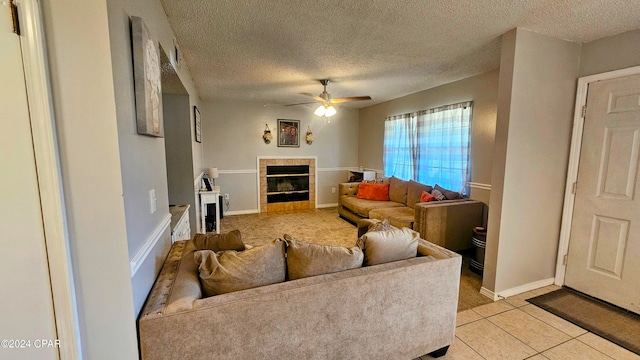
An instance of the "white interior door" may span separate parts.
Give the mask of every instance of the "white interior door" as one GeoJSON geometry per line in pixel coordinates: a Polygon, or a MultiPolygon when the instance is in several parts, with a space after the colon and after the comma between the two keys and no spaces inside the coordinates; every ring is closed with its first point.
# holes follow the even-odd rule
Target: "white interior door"
{"type": "Polygon", "coordinates": [[[640,75],[595,82],[589,85],[576,192],[565,279],[564,285],[640,314],[640,201],[638,197],[638,172],[640,144],[640,75]]]}
{"type": "Polygon", "coordinates": [[[0,86],[0,142],[2,150],[0,162],[0,240],[2,247],[0,266],[0,288],[2,292],[0,299],[0,338],[2,342],[0,349],[0,359],[59,359],[52,296],[45,241],[30,122],[19,38],[12,32],[10,12],[6,4],[0,4],[0,86]]]}

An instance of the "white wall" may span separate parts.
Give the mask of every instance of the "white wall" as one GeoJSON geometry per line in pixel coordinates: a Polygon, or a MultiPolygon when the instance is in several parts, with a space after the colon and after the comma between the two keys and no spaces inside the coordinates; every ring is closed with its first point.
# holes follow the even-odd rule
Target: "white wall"
{"type": "Polygon", "coordinates": [[[75,1],[42,2],[51,74],[51,83],[53,95],[68,227],[79,317],[83,356],[86,359],[135,359],[138,354],[127,241],[117,122],[116,105],[106,1],[81,2],[75,1]]]}
{"type": "Polygon", "coordinates": [[[318,186],[317,205],[337,204],[337,192],[332,194],[331,189],[348,178],[347,169],[357,167],[358,147],[358,110],[338,107],[338,112],[328,124],[325,119],[313,115],[314,106],[295,106],[289,107],[250,102],[203,101],[200,109],[203,121],[203,168],[214,167],[219,168],[220,176],[215,183],[221,187],[221,192],[230,194],[230,212],[258,212],[257,177],[257,156],[317,156],[318,186]],[[300,148],[277,147],[277,119],[289,119],[300,120],[300,148]],[[269,144],[264,144],[262,137],[266,123],[271,130],[275,139],[269,144]],[[311,146],[305,143],[304,137],[309,125],[315,138],[311,146]]]}
{"type": "MultiPolygon", "coordinates": [[[[498,69],[490,72],[429,89],[369,107],[360,109],[359,144],[359,161],[364,167],[383,170],[383,154],[384,122],[387,117],[464,101],[474,101],[471,142],[471,152],[472,182],[491,186],[491,178],[492,155],[496,116],[496,105],[498,85],[498,69]]],[[[481,201],[488,204],[489,200],[489,190],[471,187],[471,198],[481,201]]]]}
{"type": "Polygon", "coordinates": [[[493,158],[492,183],[483,287],[495,293],[499,293],[549,279],[554,277],[569,150],[571,125],[575,100],[575,89],[580,57],[580,44],[569,42],[520,29],[515,29],[503,35],[498,102],[498,111],[493,158]]]}
{"type": "Polygon", "coordinates": [[[581,77],[605,72],[627,68],[640,65],[640,29],[638,29],[613,36],[607,37],[583,44],[581,52],[581,57],[579,75],[581,77]]]}
{"type": "MultiPolygon", "coordinates": [[[[173,47],[173,34],[163,9],[159,0],[109,0],[108,4],[110,44],[113,69],[113,82],[116,89],[115,97],[117,114],[118,139],[126,220],[128,250],[130,260],[134,260],[150,251],[147,258],[143,258],[142,270],[132,278],[134,296],[135,312],[139,312],[170,245],[169,212],[169,202],[165,150],[165,139],[138,135],[136,128],[135,97],[134,91],[130,28],[130,16],[140,16],[149,30],[150,37],[159,42],[165,50],[170,51],[173,47]],[[152,215],[149,204],[149,190],[155,190],[157,211],[152,215]]],[[[196,91],[186,66],[176,71],[188,93],[190,104],[196,104],[198,100],[196,91]]],[[[199,163],[200,159],[192,158],[194,163],[199,163]]],[[[199,145],[193,145],[193,149],[199,149],[199,145]]],[[[189,117],[188,126],[193,122],[189,117]]]]}

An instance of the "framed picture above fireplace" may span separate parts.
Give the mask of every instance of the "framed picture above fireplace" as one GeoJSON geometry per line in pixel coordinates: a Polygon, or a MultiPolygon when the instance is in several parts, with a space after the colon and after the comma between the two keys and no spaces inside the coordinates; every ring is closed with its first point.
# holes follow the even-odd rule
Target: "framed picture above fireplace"
{"type": "Polygon", "coordinates": [[[299,133],[300,121],[298,120],[282,119],[278,119],[278,147],[299,147],[299,133]]]}

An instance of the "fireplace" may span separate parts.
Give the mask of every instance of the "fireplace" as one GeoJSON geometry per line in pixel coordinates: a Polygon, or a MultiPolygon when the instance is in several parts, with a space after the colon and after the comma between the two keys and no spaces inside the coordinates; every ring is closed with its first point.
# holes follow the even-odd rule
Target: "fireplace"
{"type": "Polygon", "coordinates": [[[260,212],[286,211],[315,208],[315,158],[278,158],[274,159],[259,159],[260,173],[260,212]]]}

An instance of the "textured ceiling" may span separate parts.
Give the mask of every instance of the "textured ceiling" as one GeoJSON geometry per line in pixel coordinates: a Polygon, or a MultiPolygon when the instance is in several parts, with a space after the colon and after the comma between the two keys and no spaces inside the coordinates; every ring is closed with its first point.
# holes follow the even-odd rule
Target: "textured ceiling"
{"type": "Polygon", "coordinates": [[[332,82],[327,89],[333,97],[369,95],[374,99],[350,104],[345,106],[363,107],[499,68],[500,36],[507,31],[519,27],[571,41],[586,42],[640,28],[640,0],[365,0],[227,0],[161,0],[185,60],[202,99],[259,101],[268,104],[286,104],[303,102],[309,99],[299,93],[318,94],[323,90],[317,79],[330,78],[332,82]]]}

